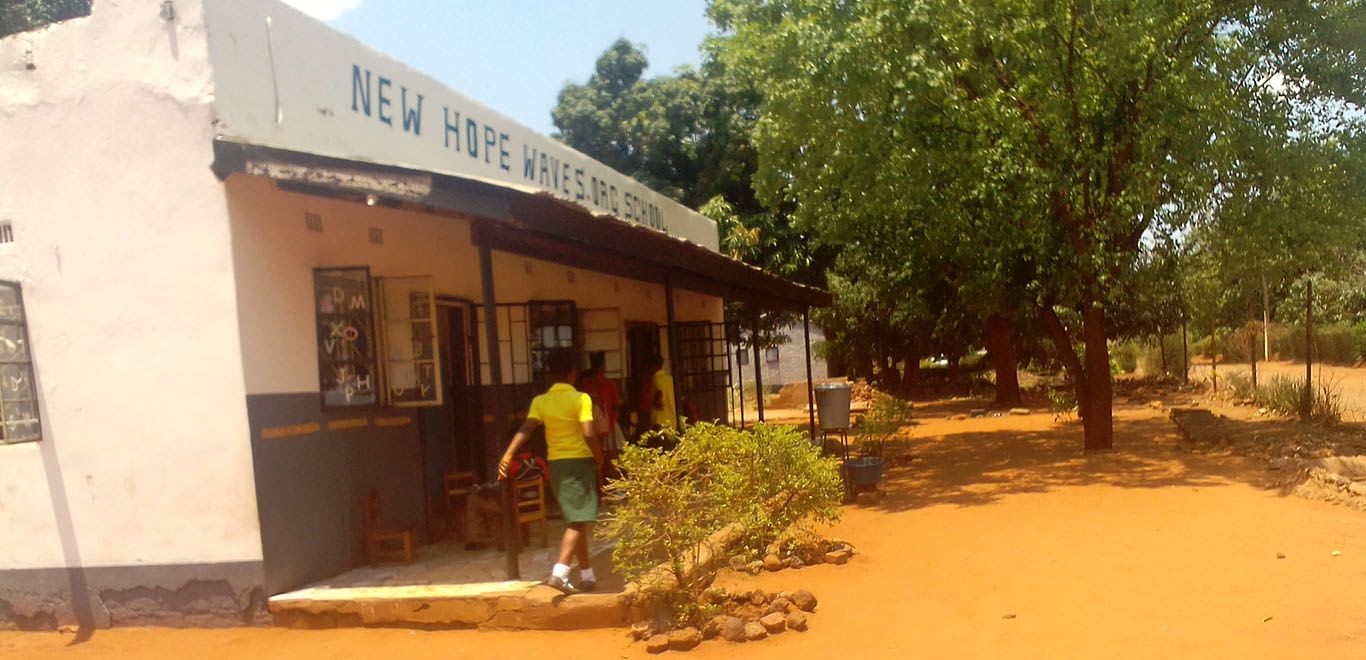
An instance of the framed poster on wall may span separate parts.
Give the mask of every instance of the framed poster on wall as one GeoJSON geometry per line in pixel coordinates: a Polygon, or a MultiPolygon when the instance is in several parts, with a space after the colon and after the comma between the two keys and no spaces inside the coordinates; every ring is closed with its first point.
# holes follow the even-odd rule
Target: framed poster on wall
{"type": "Polygon", "coordinates": [[[324,409],[374,406],[378,404],[378,371],[374,325],[374,308],[369,267],[314,268],[314,293],[321,402],[324,409]]]}

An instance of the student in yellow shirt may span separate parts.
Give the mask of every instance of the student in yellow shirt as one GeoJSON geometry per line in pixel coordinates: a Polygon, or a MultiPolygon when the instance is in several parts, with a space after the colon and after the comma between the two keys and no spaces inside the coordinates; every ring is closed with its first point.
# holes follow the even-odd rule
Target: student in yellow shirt
{"type": "Polygon", "coordinates": [[[499,478],[506,478],[514,457],[538,426],[544,425],[551,487],[563,513],[566,524],[558,558],[546,583],[567,594],[594,590],[596,578],[590,563],[588,543],[590,529],[598,514],[597,474],[602,462],[602,452],[593,424],[592,400],[588,395],[575,389],[578,372],[573,353],[566,349],[558,349],[547,355],[547,369],[555,382],[546,392],[533,398],[526,420],[513,438],[499,464],[499,478]],[[580,570],[578,585],[570,582],[570,562],[577,559],[580,570]]]}
{"type": "Polygon", "coordinates": [[[663,367],[664,361],[661,356],[654,356],[652,360],[654,371],[652,378],[652,383],[658,399],[654,409],[654,424],[660,428],[669,429],[676,429],[678,424],[678,417],[673,380],[670,375],[663,367]]]}

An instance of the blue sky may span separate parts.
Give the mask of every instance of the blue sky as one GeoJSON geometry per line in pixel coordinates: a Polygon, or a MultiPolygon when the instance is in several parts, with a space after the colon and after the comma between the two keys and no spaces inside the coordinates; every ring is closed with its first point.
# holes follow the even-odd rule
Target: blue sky
{"type": "Polygon", "coordinates": [[[412,0],[284,0],[293,5],[484,104],[546,135],[553,131],[549,113],[562,86],[568,81],[585,82],[597,57],[615,38],[622,37],[643,45],[651,66],[646,76],[667,73],[682,64],[698,65],[701,57],[698,47],[711,28],[705,16],[705,0],[412,0]]]}

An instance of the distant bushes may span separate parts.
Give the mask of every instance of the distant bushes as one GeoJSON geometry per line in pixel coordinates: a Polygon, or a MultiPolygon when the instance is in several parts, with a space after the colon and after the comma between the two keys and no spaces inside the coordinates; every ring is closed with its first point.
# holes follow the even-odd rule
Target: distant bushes
{"type": "MultiPolygon", "coordinates": [[[[1241,328],[1218,330],[1212,339],[1209,335],[1188,337],[1190,360],[1207,361],[1216,354],[1221,362],[1248,362],[1254,349],[1258,360],[1266,360],[1260,324],[1250,324],[1241,328]]],[[[1350,365],[1366,360],[1366,324],[1333,324],[1314,327],[1314,361],[1350,365]]],[[[1287,325],[1272,325],[1269,333],[1272,358],[1298,362],[1305,361],[1305,332],[1303,326],[1287,325]]],[[[1161,357],[1156,340],[1122,342],[1116,348],[1127,350],[1126,346],[1140,346],[1138,362],[1146,374],[1161,374],[1161,357]]],[[[1178,331],[1161,339],[1167,353],[1168,372],[1179,373],[1181,366],[1182,347],[1181,336],[1178,331]]]]}
{"type": "MultiPolygon", "coordinates": [[[[1353,325],[1336,325],[1316,326],[1314,330],[1314,357],[1315,361],[1343,364],[1353,364],[1366,358],[1366,324],[1353,325]]],[[[1272,353],[1280,359],[1296,361],[1305,361],[1305,328],[1294,326],[1275,326],[1271,332],[1272,353]]]]}

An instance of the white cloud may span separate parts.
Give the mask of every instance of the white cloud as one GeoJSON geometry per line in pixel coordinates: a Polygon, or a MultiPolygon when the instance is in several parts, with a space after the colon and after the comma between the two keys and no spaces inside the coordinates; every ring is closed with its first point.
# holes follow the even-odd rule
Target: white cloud
{"type": "Polygon", "coordinates": [[[311,16],[320,20],[327,21],[333,20],[358,6],[362,0],[283,0],[288,4],[311,16]]]}

